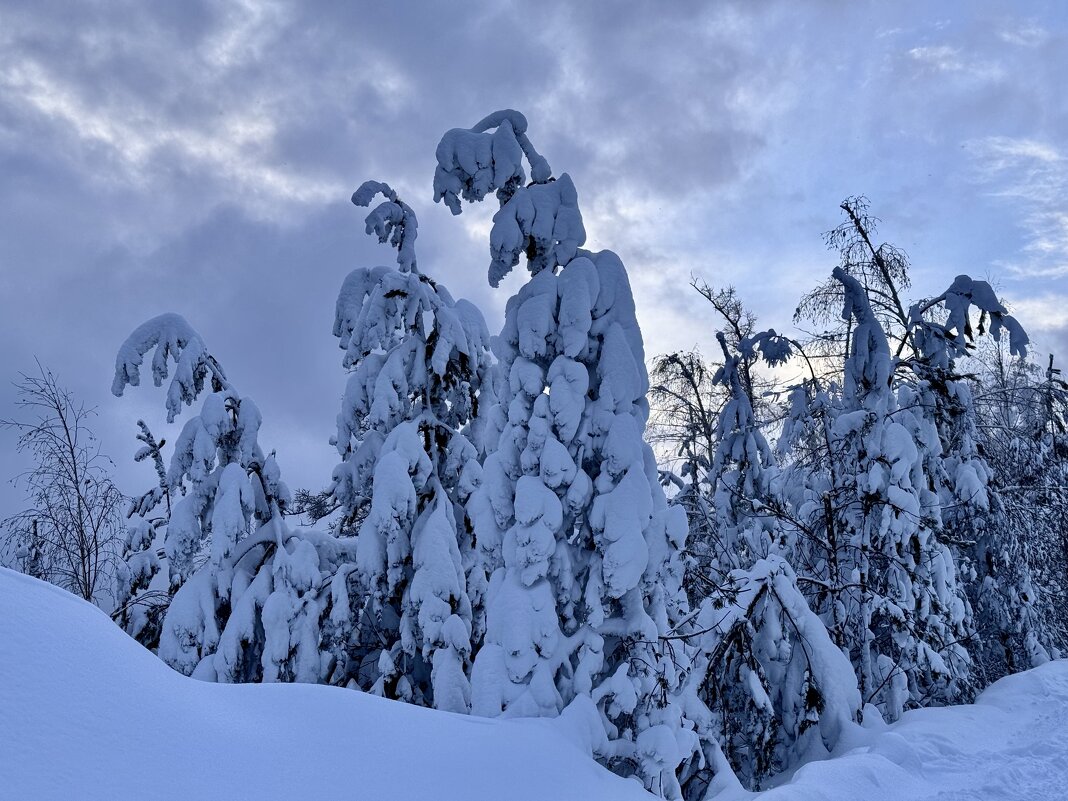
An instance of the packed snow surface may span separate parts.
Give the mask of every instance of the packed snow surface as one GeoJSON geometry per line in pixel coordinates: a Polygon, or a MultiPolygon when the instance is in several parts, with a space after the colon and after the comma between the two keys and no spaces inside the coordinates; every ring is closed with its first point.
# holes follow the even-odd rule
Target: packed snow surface
{"type": "MultiPolygon", "coordinates": [[[[579,733],[564,720],[488,720],[419,708],[353,691],[313,685],[230,685],[201,682],[179,675],[127,637],[101,611],[52,586],[0,568],[0,797],[15,799],[291,799],[584,799],[649,799],[636,782],[615,777],[586,757],[579,733]]],[[[995,683],[974,705],[907,712],[897,724],[849,731],[834,758],[805,765],[777,787],[755,795],[727,787],[716,800],[865,801],[1063,800],[1068,782],[1068,661],[1060,660],[995,683]]]]}

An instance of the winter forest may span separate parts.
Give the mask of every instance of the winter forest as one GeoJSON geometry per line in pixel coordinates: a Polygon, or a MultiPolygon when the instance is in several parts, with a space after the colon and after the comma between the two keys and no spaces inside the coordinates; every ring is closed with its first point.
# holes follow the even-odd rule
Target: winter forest
{"type": "MultiPolygon", "coordinates": [[[[672,353],[647,361],[626,269],[616,253],[587,251],[577,187],[534,149],[524,115],[507,109],[445,134],[438,145],[433,197],[459,216],[465,203],[497,200],[489,241],[491,286],[520,265],[531,277],[509,301],[500,333],[491,337],[481,312],[418,269],[416,212],[385,183],[366,181],[351,200],[367,208],[366,232],[396,251],[395,265],[354,268],[339,288],[333,327],[349,375],[337,418],[337,464],[326,490],[290,492],[274,454],[259,443],[260,412],[233,384],[198,333],[177,313],[140,324],[118,350],[112,390],[116,396],[148,379],[165,390],[165,417],[189,416],[169,453],[141,420],[137,459],[155,468],[149,489],[130,502],[121,537],[98,536],[100,573],[113,582],[113,619],[180,673],[211,682],[322,682],[446,711],[490,717],[582,717],[599,761],[664,798],[704,798],[713,784],[758,788],[779,772],[834,749],[846,726],[869,717],[894,722],[907,709],[967,702],[997,678],[1046,663],[1068,645],[1068,550],[1064,381],[1027,359],[1027,334],[986,282],[958,275],[937,298],[909,299],[909,264],[903,251],[881,242],[864,198],[843,201],[843,222],[825,236],[838,262],[826,280],[801,297],[795,318],[814,332],[801,340],[760,328],[736,289],[693,282],[707,302],[722,354],[672,353]],[[779,378],[791,361],[804,366],[797,384],[779,378]]],[[[97,600],[90,567],[72,563],[64,532],[101,507],[92,498],[70,518],[26,513],[10,523],[22,569],[97,600]]],[[[56,390],[48,375],[29,380],[28,399],[56,390]]],[[[55,482],[33,488],[45,507],[65,489],[55,482]]],[[[39,429],[15,426],[28,447],[38,448],[39,429]]]]}
{"type": "MultiPolygon", "coordinates": [[[[66,782],[85,777],[87,797],[117,797],[171,782],[167,769],[117,767],[167,741],[162,760],[202,775],[159,790],[159,798],[387,797],[518,798],[928,798],[969,746],[997,777],[978,798],[1047,798],[1037,777],[1068,754],[1068,388],[1057,356],[1033,347],[1031,321],[1002,297],[996,268],[936,275],[936,292],[920,289],[905,245],[885,241],[877,186],[825,210],[824,261],[792,297],[789,324],[771,328],[756,310],[760,285],[732,282],[696,263],[671,296],[694,307],[714,347],[651,352],[639,321],[644,301],[627,248],[587,236],[585,187],[543,141],[554,115],[503,109],[477,120],[445,118],[423,183],[396,182],[387,159],[356,181],[345,223],[370,236],[379,257],[333,277],[337,295],[321,298],[321,327],[332,328],[338,400],[323,449],[335,466],[310,484],[294,483],[257,403],[240,385],[252,371],[199,332],[197,306],[147,316],[129,306],[105,405],[139,399],[128,425],[135,467],[142,484],[126,487],[93,431],[99,410],[65,385],[62,365],[11,366],[13,413],[0,421],[4,444],[29,466],[14,479],[23,506],[0,510],[0,685],[0,781],[22,797],[81,797],[66,782]],[[505,310],[453,295],[434,266],[447,240],[476,236],[486,260],[470,266],[505,310]],[[72,756],[69,779],[42,778],[41,752],[61,749],[72,756]],[[453,227],[419,228],[437,203],[453,215],[453,227]],[[1010,731],[1028,767],[988,741],[1010,731]],[[30,723],[43,708],[68,723],[30,723]],[[283,685],[242,694],[221,685],[283,685]],[[274,762],[292,765],[276,780],[274,762]]],[[[280,368],[269,375],[280,391],[289,378],[280,368]]]]}

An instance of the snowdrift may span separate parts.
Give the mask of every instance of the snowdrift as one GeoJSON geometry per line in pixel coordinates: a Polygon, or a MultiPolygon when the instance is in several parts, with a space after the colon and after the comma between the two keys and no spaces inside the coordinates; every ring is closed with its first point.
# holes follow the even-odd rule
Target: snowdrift
{"type": "Polygon", "coordinates": [[[212,801],[336,799],[384,800],[567,799],[650,799],[638,783],[616,777],[593,761],[562,720],[495,721],[423,709],[345,689],[313,685],[225,685],[200,682],[179,675],[124,634],[102,611],[55,587],[0,568],[0,799],[83,801],[125,799],[212,801]]]}
{"type": "Polygon", "coordinates": [[[739,791],[723,793],[716,801],[882,801],[1063,801],[1068,797],[1068,660],[1057,660],[1036,669],[1002,679],[984,691],[975,704],[908,711],[897,723],[864,729],[855,728],[833,758],[804,765],[780,786],[755,795],[739,791]]]}
{"type": "MultiPolygon", "coordinates": [[[[426,710],[348,690],[312,685],[227,685],[204,683],[180,676],[127,637],[98,609],[48,584],[0,568],[0,798],[44,800],[147,799],[204,800],[406,799],[611,800],[651,799],[636,782],[617,778],[588,758],[585,744],[565,720],[496,721],[426,710]]],[[[996,683],[974,705],[911,711],[894,725],[852,730],[834,759],[807,764],[777,787],[755,795],[727,788],[716,801],[924,801],[928,799],[1062,801],[1068,787],[1068,661],[1061,660],[996,683]]]]}

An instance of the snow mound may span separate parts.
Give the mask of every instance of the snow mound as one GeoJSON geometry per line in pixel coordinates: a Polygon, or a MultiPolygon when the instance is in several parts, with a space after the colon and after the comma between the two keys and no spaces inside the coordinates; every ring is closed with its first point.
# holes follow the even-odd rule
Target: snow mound
{"type": "Polygon", "coordinates": [[[805,764],[779,786],[754,795],[736,789],[715,797],[717,801],[853,801],[1062,801],[1068,792],[1068,660],[1057,660],[1026,672],[1004,678],[985,690],[974,704],[907,711],[897,723],[853,730],[852,742],[837,750],[835,758],[805,764]]]}
{"type": "Polygon", "coordinates": [[[173,671],[133,641],[96,608],[55,587],[0,568],[0,797],[15,799],[133,799],[256,799],[482,799],[614,799],[650,799],[637,782],[614,776],[591,759],[579,726],[568,728],[567,719],[498,721],[434,711],[334,687],[295,684],[231,685],[199,682],[173,671]]]}
{"type": "MultiPolygon", "coordinates": [[[[333,687],[296,684],[231,685],[201,682],[181,676],[130,639],[98,609],[53,586],[0,567],[0,798],[47,800],[56,799],[221,799],[267,801],[274,799],[495,799],[553,801],[651,799],[636,782],[616,777],[590,759],[578,719],[493,720],[445,713],[333,687]]],[[[804,765],[778,786],[757,794],[726,786],[715,801],[934,801],[1062,800],[1068,783],[1068,661],[1060,660],[995,683],[972,705],[906,712],[898,723],[848,731],[834,758],[804,765]]]]}

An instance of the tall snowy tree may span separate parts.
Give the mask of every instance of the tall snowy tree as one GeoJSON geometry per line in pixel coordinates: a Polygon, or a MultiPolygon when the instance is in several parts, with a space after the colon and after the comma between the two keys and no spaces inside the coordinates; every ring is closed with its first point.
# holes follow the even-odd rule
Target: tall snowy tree
{"type": "MultiPolygon", "coordinates": [[[[816,320],[828,315],[836,302],[848,301],[849,285],[854,282],[871,313],[864,324],[853,314],[845,315],[842,326],[818,336],[810,363],[819,366],[808,383],[793,393],[794,402],[780,444],[794,477],[782,486],[792,496],[803,549],[795,562],[817,609],[826,610],[833,637],[859,659],[863,655],[845,626],[846,607],[856,608],[853,572],[857,563],[850,508],[858,503],[858,487],[851,477],[854,455],[880,460],[876,448],[856,448],[848,433],[857,401],[849,392],[858,385],[849,372],[864,355],[854,350],[886,340],[889,391],[893,422],[905,428],[918,449],[919,471],[914,489],[924,498],[920,521],[932,532],[939,549],[957,566],[951,572],[956,596],[965,604],[949,640],[979,655],[979,663],[947,684],[943,678],[927,689],[913,682],[906,694],[908,706],[945,702],[962,697],[1003,670],[1007,660],[1020,662],[1036,640],[1027,633],[1027,603],[1012,599],[1030,596],[1026,566],[1010,555],[1019,539],[1003,519],[1004,505],[989,481],[990,471],[981,454],[970,393],[956,364],[973,346],[972,339],[988,330],[996,339],[1007,330],[1012,348],[1023,348],[1027,337],[985,283],[960,275],[942,295],[907,306],[902,294],[909,284],[907,256],[892,245],[874,245],[875,223],[863,198],[852,198],[841,204],[848,220],[828,235],[828,243],[839,251],[842,260],[832,280],[804,298],[798,313],[816,320]],[[970,315],[973,308],[980,313],[977,326],[970,315]]],[[[947,666],[964,665],[961,655],[949,660],[947,666]]],[[[861,506],[876,497],[859,492],[861,506]]]]}
{"type": "Polygon", "coordinates": [[[865,290],[858,280],[837,267],[833,276],[843,285],[845,300],[844,316],[854,320],[852,347],[845,371],[841,409],[833,424],[842,460],[841,523],[849,545],[846,556],[856,581],[847,612],[863,701],[877,704],[890,718],[897,718],[906,706],[942,685],[967,681],[968,654],[958,643],[966,635],[965,606],[957,586],[953,555],[937,538],[941,521],[937,495],[929,489],[923,452],[938,445],[937,435],[928,429],[912,430],[899,419],[892,383],[893,362],[885,332],[869,305],[865,290]]]}
{"type": "Polygon", "coordinates": [[[940,494],[944,539],[960,555],[966,594],[972,608],[975,633],[969,645],[975,659],[978,682],[984,684],[1048,658],[1040,639],[1044,639],[1033,611],[1034,591],[1021,533],[1010,524],[1004,503],[981,448],[972,391],[957,365],[974,350],[973,337],[984,331],[988,318],[994,335],[1000,339],[1002,326],[1009,330],[1009,348],[1021,359],[1028,339],[986,283],[959,276],[941,297],[913,307],[909,332],[916,355],[905,364],[915,374],[911,381],[903,382],[899,395],[902,405],[914,418],[932,420],[938,436],[940,453],[926,468],[930,480],[940,494]],[[978,327],[972,327],[969,311],[972,304],[981,311],[978,327]]]}
{"type": "Polygon", "coordinates": [[[648,415],[644,349],[626,271],[615,253],[581,251],[585,234],[574,185],[566,173],[554,179],[548,165],[528,141],[524,116],[501,110],[472,128],[447,131],[438,147],[434,196],[459,214],[461,197],[474,202],[495,191],[500,203],[490,235],[490,283],[495,286],[525,256],[532,277],[507,304],[505,326],[493,345],[502,379],[495,409],[486,409],[486,457],[480,484],[469,505],[483,565],[491,569],[485,642],[476,657],[472,678],[473,712],[485,715],[555,715],[580,696],[596,704],[610,741],[603,757],[619,770],[636,772],[648,787],[668,797],[681,797],[675,770],[697,749],[697,736],[677,693],[682,679],[659,639],[686,609],[679,556],[687,533],[682,509],[667,506],[651,450],[642,437],[648,415]],[[524,155],[533,181],[526,185],[524,155]]]}
{"type": "Polygon", "coordinates": [[[465,300],[454,301],[445,288],[419,271],[415,253],[417,221],[414,213],[386,183],[366,182],[351,197],[356,205],[367,206],[378,193],[386,197],[366,218],[367,232],[396,247],[398,268],[356,269],[346,278],[338,298],[334,332],[345,352],[344,365],[352,370],[344,396],[335,443],[342,460],[334,472],[333,496],[341,507],[343,520],[359,524],[357,567],[367,594],[354,656],[356,681],[380,695],[465,713],[471,704],[468,675],[475,615],[466,576],[473,564],[471,531],[463,506],[480,474],[476,450],[463,431],[477,409],[480,384],[488,362],[486,326],[479,311],[465,300]]]}
{"type": "MultiPolygon", "coordinates": [[[[852,347],[846,365],[841,407],[834,420],[833,436],[838,444],[840,470],[837,491],[842,528],[848,537],[847,564],[851,565],[856,584],[848,611],[855,637],[850,645],[855,655],[862,695],[894,719],[908,706],[951,701],[970,692],[970,658],[964,645],[971,635],[971,614],[952,548],[948,546],[939,490],[947,465],[935,408],[918,396],[930,385],[905,380],[894,386],[895,363],[883,325],[868,302],[868,293],[859,280],[840,267],[833,273],[844,289],[845,312],[853,321],[852,347]]],[[[1023,331],[998,302],[987,284],[960,275],[945,293],[910,310],[902,338],[932,365],[946,360],[945,348],[963,345],[971,336],[970,311],[973,306],[989,319],[994,336],[1007,329],[1013,348],[1022,351],[1027,342],[1023,331]],[[923,316],[937,307],[944,313],[944,323],[928,323],[923,316]]],[[[981,485],[975,466],[958,450],[951,489],[956,498],[976,495],[981,485]]]]}

